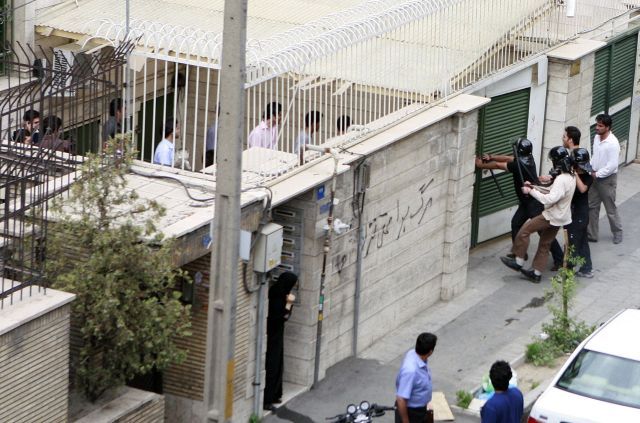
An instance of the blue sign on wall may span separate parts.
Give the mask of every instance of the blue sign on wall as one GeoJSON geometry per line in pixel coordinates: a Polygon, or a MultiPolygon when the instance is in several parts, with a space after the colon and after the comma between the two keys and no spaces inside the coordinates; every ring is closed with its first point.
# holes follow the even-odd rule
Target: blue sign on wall
{"type": "Polygon", "coordinates": [[[324,198],[325,196],[325,186],[323,185],[316,189],[316,194],[317,200],[320,200],[324,198]]]}
{"type": "Polygon", "coordinates": [[[320,214],[323,214],[328,213],[331,205],[330,202],[326,202],[326,203],[321,205],[319,209],[320,214]]]}

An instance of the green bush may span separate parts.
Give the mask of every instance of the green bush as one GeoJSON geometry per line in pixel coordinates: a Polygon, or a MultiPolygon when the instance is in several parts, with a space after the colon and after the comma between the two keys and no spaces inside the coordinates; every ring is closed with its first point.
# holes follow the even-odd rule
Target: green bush
{"type": "Polygon", "coordinates": [[[540,340],[527,344],[525,355],[526,361],[538,366],[551,366],[555,360],[561,353],[552,343],[540,340]]]}
{"type": "MultiPolygon", "coordinates": [[[[546,298],[550,300],[548,307],[553,316],[552,322],[542,324],[542,330],[549,336],[543,340],[538,339],[526,346],[525,360],[537,366],[551,366],[555,360],[563,354],[572,352],[587,336],[595,330],[595,326],[590,326],[582,321],[577,321],[570,316],[569,312],[577,287],[574,269],[563,266],[551,280],[551,290],[546,293],[546,298]]],[[[585,260],[573,256],[573,247],[568,250],[568,262],[574,266],[579,267],[585,260]]]]}
{"type": "Polygon", "coordinates": [[[89,156],[81,168],[81,175],[72,186],[68,197],[57,200],[53,206],[55,221],[49,232],[46,247],[46,270],[53,287],[76,294],[76,298],[72,303],[72,320],[79,330],[81,337],[79,354],[72,355],[72,366],[75,371],[77,388],[90,400],[94,401],[108,389],[125,383],[137,375],[164,368],[185,358],[187,352],[180,349],[175,342],[176,336],[189,336],[189,307],[179,302],[180,293],[174,290],[176,278],[184,275],[171,264],[174,252],[171,240],[164,240],[156,225],[164,210],[155,202],[140,200],[134,190],[127,189],[126,178],[134,152],[121,148],[123,140],[110,143],[104,156],[89,156]]]}

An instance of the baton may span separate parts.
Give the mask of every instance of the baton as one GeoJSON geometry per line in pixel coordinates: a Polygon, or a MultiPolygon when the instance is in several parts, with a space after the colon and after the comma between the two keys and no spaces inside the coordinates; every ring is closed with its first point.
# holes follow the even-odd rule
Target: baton
{"type": "MultiPolygon", "coordinates": [[[[494,173],[493,169],[489,169],[490,173],[491,176],[493,180],[500,195],[504,198],[504,195],[500,186],[494,173]]],[[[482,160],[485,162],[488,162],[486,161],[482,160]]]]}

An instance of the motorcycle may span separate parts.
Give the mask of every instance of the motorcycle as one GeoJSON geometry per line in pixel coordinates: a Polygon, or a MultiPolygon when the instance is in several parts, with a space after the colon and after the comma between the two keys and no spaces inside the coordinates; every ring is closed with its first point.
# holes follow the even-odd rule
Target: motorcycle
{"type": "Polygon", "coordinates": [[[362,401],[358,407],[354,404],[347,405],[346,413],[326,418],[326,420],[331,420],[331,423],[368,423],[372,422],[372,418],[384,416],[386,410],[387,411],[395,410],[395,407],[391,407],[374,404],[371,404],[367,401],[362,401]]]}

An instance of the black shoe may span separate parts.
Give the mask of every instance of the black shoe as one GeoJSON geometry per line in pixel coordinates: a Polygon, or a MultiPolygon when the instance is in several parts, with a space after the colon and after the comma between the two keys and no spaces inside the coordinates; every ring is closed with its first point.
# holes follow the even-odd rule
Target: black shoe
{"type": "Polygon", "coordinates": [[[588,242],[598,242],[598,240],[594,238],[588,237],[587,240],[588,238],[588,242]]]}
{"type": "Polygon", "coordinates": [[[517,263],[515,259],[516,258],[511,258],[507,256],[503,256],[505,257],[500,257],[501,260],[503,264],[504,264],[508,267],[516,271],[517,271],[521,270],[522,266],[517,263]]]}
{"type": "Polygon", "coordinates": [[[264,404],[263,406],[263,410],[268,411],[270,411],[275,412],[276,408],[273,404],[264,404]]]}
{"type": "Polygon", "coordinates": [[[536,275],[534,269],[520,269],[521,274],[528,280],[534,283],[540,283],[541,281],[541,275],[536,275]]]}
{"type": "Polygon", "coordinates": [[[280,398],[280,399],[275,400],[274,399],[273,404],[280,404],[282,403],[282,399],[280,398]]]}
{"type": "Polygon", "coordinates": [[[554,264],[551,268],[550,270],[553,271],[557,271],[564,266],[563,265],[562,263],[558,264],[554,264]]]}

